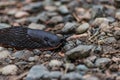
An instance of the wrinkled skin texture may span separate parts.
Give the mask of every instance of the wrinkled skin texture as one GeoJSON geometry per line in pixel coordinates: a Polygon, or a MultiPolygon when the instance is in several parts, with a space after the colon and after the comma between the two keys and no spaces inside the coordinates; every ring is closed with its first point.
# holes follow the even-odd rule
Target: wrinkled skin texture
{"type": "Polygon", "coordinates": [[[61,40],[57,35],[47,32],[40,30],[35,29],[31,29],[23,27],[12,27],[8,28],[5,28],[0,30],[0,44],[6,47],[13,47],[17,49],[37,49],[35,48],[42,50],[49,50],[58,48],[61,44],[61,40]]]}

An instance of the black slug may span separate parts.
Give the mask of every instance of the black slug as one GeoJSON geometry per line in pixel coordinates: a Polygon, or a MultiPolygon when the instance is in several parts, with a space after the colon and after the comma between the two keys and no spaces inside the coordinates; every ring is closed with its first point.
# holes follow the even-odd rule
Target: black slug
{"type": "Polygon", "coordinates": [[[5,47],[12,47],[16,49],[35,49],[46,50],[50,50],[55,49],[61,46],[59,45],[62,45],[62,39],[56,35],[49,32],[44,31],[42,30],[32,29],[24,27],[9,27],[11,28],[6,28],[0,29],[0,44],[4,46],[5,47]]]}

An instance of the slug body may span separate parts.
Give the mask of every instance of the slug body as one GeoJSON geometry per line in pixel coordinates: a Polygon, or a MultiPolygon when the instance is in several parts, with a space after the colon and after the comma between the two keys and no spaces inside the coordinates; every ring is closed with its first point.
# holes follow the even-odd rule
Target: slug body
{"type": "Polygon", "coordinates": [[[45,31],[34,29],[27,28],[23,27],[12,27],[8,28],[0,29],[0,44],[6,47],[13,47],[17,49],[35,49],[46,50],[50,50],[58,48],[61,44],[61,39],[56,35],[45,31]]]}

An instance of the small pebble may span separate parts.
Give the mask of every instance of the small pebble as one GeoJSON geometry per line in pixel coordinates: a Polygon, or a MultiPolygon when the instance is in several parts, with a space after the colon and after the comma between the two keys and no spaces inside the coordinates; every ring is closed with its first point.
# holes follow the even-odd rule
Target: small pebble
{"type": "Polygon", "coordinates": [[[28,60],[29,58],[30,57],[34,54],[30,51],[26,50],[22,50],[20,51],[15,52],[12,56],[16,58],[17,59],[28,60]]]}
{"type": "Polygon", "coordinates": [[[82,77],[86,80],[101,80],[97,77],[92,75],[86,75],[82,77]]]}
{"type": "Polygon", "coordinates": [[[58,79],[63,75],[62,72],[56,71],[51,71],[53,72],[49,72],[49,73],[44,75],[43,78],[44,80],[48,80],[49,78],[49,80],[54,79],[58,79]]]}
{"type": "Polygon", "coordinates": [[[82,24],[77,28],[76,29],[76,33],[80,33],[79,34],[86,32],[89,28],[90,25],[88,23],[84,23],[82,24]]]}
{"type": "Polygon", "coordinates": [[[0,59],[3,59],[8,58],[8,57],[11,53],[7,50],[4,50],[0,51],[0,59]]]}
{"type": "Polygon", "coordinates": [[[100,24],[104,23],[108,24],[109,20],[106,18],[97,18],[93,21],[92,25],[97,26],[102,25],[100,24]]]}
{"type": "Polygon", "coordinates": [[[41,65],[34,65],[30,70],[26,78],[26,80],[40,80],[44,74],[50,73],[49,72],[45,66],[41,65]]]}
{"type": "Polygon", "coordinates": [[[57,60],[52,60],[49,62],[49,66],[52,67],[60,67],[62,64],[62,62],[57,60]]]}
{"type": "Polygon", "coordinates": [[[95,46],[91,45],[80,45],[74,48],[69,51],[68,51],[65,53],[69,60],[70,59],[83,58],[88,57],[90,53],[90,52],[93,48],[95,46]]]}
{"type": "Polygon", "coordinates": [[[44,25],[35,23],[31,23],[28,27],[32,29],[37,29],[42,30],[46,28],[44,25]]]}
{"type": "Polygon", "coordinates": [[[0,29],[5,28],[12,27],[8,24],[4,23],[0,23],[0,29]]]}
{"type": "Polygon", "coordinates": [[[95,61],[95,65],[99,67],[103,64],[107,64],[107,63],[111,62],[111,59],[107,58],[99,58],[95,61]]]}
{"type": "Polygon", "coordinates": [[[68,8],[67,7],[63,5],[64,6],[60,6],[58,9],[60,13],[64,14],[68,14],[69,12],[68,8]]]}
{"type": "Polygon", "coordinates": [[[88,69],[85,65],[81,64],[80,63],[77,67],[76,65],[76,70],[79,71],[87,71],[88,69]]]}
{"type": "Polygon", "coordinates": [[[18,69],[16,65],[8,65],[6,66],[1,69],[0,68],[0,72],[4,75],[11,75],[9,74],[13,75],[17,73],[18,69]]]}
{"type": "Polygon", "coordinates": [[[51,23],[58,23],[63,21],[63,17],[59,16],[55,16],[53,17],[48,21],[51,23]]]}
{"type": "Polygon", "coordinates": [[[114,37],[118,40],[120,39],[120,30],[116,30],[114,33],[114,37]]]}
{"type": "Polygon", "coordinates": [[[20,18],[29,16],[29,13],[22,11],[20,11],[16,13],[15,16],[16,18],[20,18]]]}
{"type": "Polygon", "coordinates": [[[119,21],[120,19],[120,11],[118,11],[117,13],[116,11],[115,18],[117,18],[119,21]]]}
{"type": "Polygon", "coordinates": [[[64,66],[68,71],[72,71],[75,70],[75,65],[71,63],[68,63],[64,64],[64,66]]]}
{"type": "Polygon", "coordinates": [[[63,28],[62,27],[62,32],[69,33],[72,31],[74,31],[74,30],[77,26],[77,24],[73,22],[71,23],[72,22],[67,22],[63,28]]]}
{"type": "Polygon", "coordinates": [[[79,73],[71,72],[70,73],[64,74],[61,79],[62,80],[83,80],[83,78],[79,73]]]}

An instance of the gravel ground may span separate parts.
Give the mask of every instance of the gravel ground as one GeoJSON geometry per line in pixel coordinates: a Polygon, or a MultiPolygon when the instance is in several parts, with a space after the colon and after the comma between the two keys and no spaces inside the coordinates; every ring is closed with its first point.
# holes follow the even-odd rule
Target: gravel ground
{"type": "Polygon", "coordinates": [[[57,50],[49,51],[40,51],[39,49],[29,50],[23,49],[25,50],[16,50],[13,48],[6,48],[2,46],[0,48],[0,80],[120,80],[120,0],[0,0],[0,29],[15,26],[22,26],[27,27],[33,29],[37,29],[51,32],[61,37],[65,37],[66,41],[63,47],[61,47],[57,50]]]}

